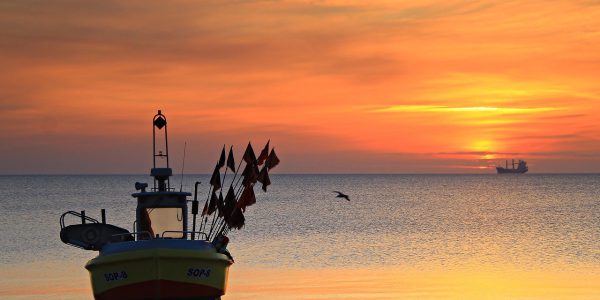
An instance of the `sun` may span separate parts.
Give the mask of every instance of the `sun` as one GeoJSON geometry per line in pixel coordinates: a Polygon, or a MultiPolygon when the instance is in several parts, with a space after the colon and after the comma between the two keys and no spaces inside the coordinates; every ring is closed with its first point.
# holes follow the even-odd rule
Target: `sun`
{"type": "MultiPolygon", "coordinates": [[[[495,144],[495,143],[490,140],[485,139],[487,140],[477,140],[472,143],[469,148],[471,148],[469,150],[477,152],[494,152],[495,144]]],[[[487,154],[483,156],[485,156],[489,155],[493,156],[493,154],[487,154]]]]}

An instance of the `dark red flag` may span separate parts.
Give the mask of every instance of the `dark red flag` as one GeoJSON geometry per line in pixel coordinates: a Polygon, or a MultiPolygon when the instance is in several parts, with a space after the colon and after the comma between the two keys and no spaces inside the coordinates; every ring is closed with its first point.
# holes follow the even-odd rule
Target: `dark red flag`
{"type": "Polygon", "coordinates": [[[215,169],[210,180],[210,184],[212,185],[214,190],[219,190],[221,187],[221,181],[219,169],[219,168],[218,164],[215,168],[215,169]]]}
{"type": "Polygon", "coordinates": [[[235,163],[232,148],[232,146],[231,146],[227,160],[227,167],[231,169],[232,172],[235,172],[235,163]]]}
{"type": "Polygon", "coordinates": [[[201,216],[204,216],[208,214],[208,202],[206,202],[202,211],[201,216]]]}
{"type": "Polygon", "coordinates": [[[241,210],[241,209],[236,207],[233,211],[228,223],[228,224],[231,228],[240,229],[244,226],[245,222],[245,218],[241,210]]]}
{"type": "Polygon", "coordinates": [[[257,160],[258,160],[258,164],[259,166],[263,164],[266,160],[268,158],[269,150],[269,146],[270,140],[269,140],[261,152],[257,160]]]}
{"type": "Polygon", "coordinates": [[[256,203],[256,199],[255,194],[253,190],[253,186],[250,185],[245,187],[241,195],[240,196],[238,201],[236,207],[240,208],[245,212],[247,206],[251,206],[252,204],[256,203]]]}
{"type": "Polygon", "coordinates": [[[208,207],[205,206],[205,209],[207,209],[207,214],[210,215],[215,212],[217,208],[217,204],[219,200],[214,190],[213,190],[208,207]]]}
{"type": "Polygon", "coordinates": [[[231,185],[225,197],[224,204],[224,217],[227,222],[232,213],[236,205],[235,193],[232,186],[231,185]]]}
{"type": "Polygon", "coordinates": [[[217,166],[218,164],[218,168],[221,169],[225,164],[225,146],[223,146],[222,151],[220,155],[220,156],[217,166]]]}
{"type": "Polygon", "coordinates": [[[268,173],[268,169],[266,164],[261,170],[257,179],[258,181],[262,183],[262,188],[266,193],[267,189],[267,186],[271,184],[270,179],[268,173]]]}
{"type": "Polygon", "coordinates": [[[279,164],[280,162],[280,161],[275,152],[273,148],[270,153],[265,164],[269,170],[273,168],[279,164]]]}
{"type": "Polygon", "coordinates": [[[219,199],[218,197],[217,202],[218,216],[220,217],[224,216],[224,201],[222,193],[222,190],[219,195],[219,199]]]}
{"type": "Polygon", "coordinates": [[[242,183],[244,186],[248,186],[253,184],[256,183],[259,173],[258,166],[254,163],[250,164],[247,164],[242,174],[244,177],[242,183]]]}
{"type": "Polygon", "coordinates": [[[256,157],[250,142],[249,142],[244,154],[243,159],[247,164],[252,164],[257,162],[256,157]]]}

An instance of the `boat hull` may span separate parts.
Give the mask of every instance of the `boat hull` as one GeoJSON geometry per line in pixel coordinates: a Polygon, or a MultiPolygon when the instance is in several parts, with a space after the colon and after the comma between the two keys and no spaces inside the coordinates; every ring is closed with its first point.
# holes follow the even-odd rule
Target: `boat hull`
{"type": "Polygon", "coordinates": [[[89,261],[86,265],[91,277],[92,288],[96,300],[151,300],[215,299],[225,294],[228,270],[232,262],[225,255],[218,253],[211,247],[181,247],[183,242],[196,243],[200,241],[166,241],[161,242],[145,241],[131,242],[131,247],[120,246],[120,251],[108,251],[89,261]],[[170,248],[168,244],[174,244],[170,248]]]}
{"type": "Polygon", "coordinates": [[[527,172],[529,170],[527,169],[509,169],[500,167],[496,167],[498,175],[499,174],[523,174],[527,172]]]}

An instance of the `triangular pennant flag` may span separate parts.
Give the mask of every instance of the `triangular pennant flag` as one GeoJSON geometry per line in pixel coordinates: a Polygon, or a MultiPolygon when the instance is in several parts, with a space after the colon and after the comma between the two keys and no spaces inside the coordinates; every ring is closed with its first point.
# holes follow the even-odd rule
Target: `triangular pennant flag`
{"type": "Polygon", "coordinates": [[[251,185],[255,183],[256,183],[259,173],[258,167],[256,164],[252,163],[253,164],[247,164],[242,174],[244,177],[243,182],[242,180],[242,185],[247,186],[251,185]]]}
{"type": "Polygon", "coordinates": [[[244,154],[243,159],[247,164],[252,164],[257,162],[256,157],[250,142],[249,142],[244,154]]]}
{"type": "Polygon", "coordinates": [[[236,206],[240,208],[245,212],[246,207],[256,203],[256,197],[253,188],[253,186],[246,186],[241,194],[236,206]]]}
{"type": "Polygon", "coordinates": [[[208,202],[206,202],[202,211],[201,216],[204,216],[208,214],[208,202]]]}
{"type": "Polygon", "coordinates": [[[250,164],[246,164],[246,167],[245,165],[244,169],[241,174],[244,177],[248,177],[252,170],[252,165],[250,164]]]}
{"type": "Polygon", "coordinates": [[[235,172],[235,163],[232,148],[232,146],[231,146],[227,160],[227,167],[233,172],[235,172]]]}
{"type": "Polygon", "coordinates": [[[218,164],[215,168],[215,169],[210,180],[210,184],[213,186],[214,190],[219,190],[221,187],[221,182],[219,168],[218,164]]]}
{"type": "Polygon", "coordinates": [[[252,171],[253,177],[251,177],[252,181],[251,182],[252,184],[256,183],[257,180],[260,173],[259,170],[258,166],[255,164],[253,164],[252,167],[252,171]]]}
{"type": "Polygon", "coordinates": [[[266,193],[267,189],[267,186],[271,184],[270,179],[268,173],[268,169],[266,165],[265,165],[260,172],[259,176],[258,176],[257,180],[262,183],[262,188],[266,193]]]}
{"type": "Polygon", "coordinates": [[[266,160],[268,158],[269,150],[269,146],[270,140],[269,140],[261,152],[257,160],[259,166],[263,164],[266,160]]]}
{"type": "Polygon", "coordinates": [[[224,217],[227,222],[232,213],[236,205],[235,193],[232,186],[231,185],[225,197],[224,204],[224,217]]]}
{"type": "Polygon", "coordinates": [[[228,224],[231,228],[240,229],[244,226],[245,222],[245,218],[240,208],[234,208],[234,209],[230,218],[228,224]]]}
{"type": "Polygon", "coordinates": [[[218,168],[221,169],[225,164],[225,146],[223,146],[218,163],[218,168]]]}
{"type": "Polygon", "coordinates": [[[222,190],[219,195],[219,199],[218,197],[217,202],[218,216],[220,217],[224,216],[224,212],[225,208],[224,205],[224,201],[222,193],[222,190]]]}
{"type": "Polygon", "coordinates": [[[207,209],[207,214],[210,215],[216,211],[217,207],[218,198],[214,190],[213,191],[207,209]]]}
{"type": "Polygon", "coordinates": [[[279,164],[280,162],[280,161],[276,154],[274,149],[272,149],[270,154],[269,155],[265,164],[269,170],[273,168],[279,164]]]}
{"type": "Polygon", "coordinates": [[[265,180],[268,175],[268,170],[267,166],[263,166],[259,173],[257,180],[259,182],[264,183],[265,180]]]}

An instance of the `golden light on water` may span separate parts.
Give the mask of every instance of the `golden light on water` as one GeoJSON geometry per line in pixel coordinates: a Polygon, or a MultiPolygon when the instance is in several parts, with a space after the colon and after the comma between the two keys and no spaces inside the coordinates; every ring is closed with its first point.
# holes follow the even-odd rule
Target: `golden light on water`
{"type": "Polygon", "coordinates": [[[428,267],[421,270],[394,267],[396,268],[358,269],[318,269],[296,270],[244,269],[232,274],[228,295],[236,299],[254,299],[259,296],[263,299],[469,299],[592,299],[600,293],[600,275],[581,272],[556,272],[550,273],[529,271],[505,270],[491,271],[481,267],[473,267],[479,271],[458,270],[450,271],[428,267]],[[573,289],[577,290],[577,294],[572,294],[573,289]]]}
{"type": "MultiPolygon", "coordinates": [[[[399,267],[348,269],[293,269],[250,268],[242,265],[235,266],[235,270],[231,272],[225,299],[380,299],[528,299],[591,300],[600,294],[600,275],[592,270],[568,271],[561,272],[525,271],[515,269],[491,270],[483,266],[472,266],[470,270],[443,270],[433,266],[417,269],[413,266],[399,267]]],[[[37,277],[18,281],[5,281],[0,284],[0,296],[9,297],[16,299],[92,299],[86,272],[80,267],[70,270],[62,264],[46,264],[55,270],[55,279],[50,279],[37,277]]],[[[20,268],[0,269],[0,275],[23,279],[28,277],[28,273],[20,268]]]]}

